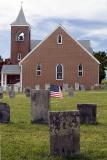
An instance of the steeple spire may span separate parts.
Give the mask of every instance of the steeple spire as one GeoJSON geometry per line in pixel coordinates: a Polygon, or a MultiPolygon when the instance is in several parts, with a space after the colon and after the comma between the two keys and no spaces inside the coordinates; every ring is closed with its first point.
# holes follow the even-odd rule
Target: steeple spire
{"type": "Polygon", "coordinates": [[[21,8],[18,15],[16,19],[12,24],[11,22],[11,26],[29,26],[29,25],[26,20],[23,10],[22,5],[23,2],[21,0],[21,8]]]}

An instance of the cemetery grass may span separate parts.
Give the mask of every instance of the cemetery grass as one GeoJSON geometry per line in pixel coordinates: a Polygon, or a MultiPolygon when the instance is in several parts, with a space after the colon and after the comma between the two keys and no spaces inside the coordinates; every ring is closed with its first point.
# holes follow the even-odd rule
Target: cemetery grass
{"type": "Polygon", "coordinates": [[[66,158],[58,157],[54,157],[49,155],[49,132],[48,125],[35,124],[31,124],[30,106],[30,102],[29,98],[26,98],[24,94],[17,94],[15,99],[9,99],[8,95],[6,94],[4,95],[3,102],[4,102],[8,103],[11,107],[11,123],[9,124],[0,124],[0,150],[1,158],[0,160],[72,160],[107,160],[107,90],[103,90],[105,91],[92,91],[76,92],[74,97],[70,98],[67,95],[67,93],[64,93],[64,99],[59,99],[53,98],[51,99],[51,103],[50,110],[57,110],[55,111],[64,110],[76,110],[76,107],[77,103],[96,103],[97,105],[97,124],[95,125],[81,125],[80,128],[80,138],[81,150],[80,155],[72,157],[64,157],[66,158]]]}

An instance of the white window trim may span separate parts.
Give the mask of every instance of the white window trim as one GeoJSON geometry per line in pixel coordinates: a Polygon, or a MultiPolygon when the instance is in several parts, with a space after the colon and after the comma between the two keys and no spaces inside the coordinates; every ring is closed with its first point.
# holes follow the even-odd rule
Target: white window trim
{"type": "Polygon", "coordinates": [[[18,61],[21,61],[22,58],[22,54],[21,53],[17,53],[17,59],[18,61]],[[19,58],[19,57],[21,57],[19,58]],[[20,55],[20,56],[19,56],[20,55]]]}
{"type": "Polygon", "coordinates": [[[42,68],[41,70],[42,66],[43,65],[39,64],[37,64],[36,67],[36,76],[41,76],[42,68]],[[40,65],[41,66],[39,71],[38,68],[37,70],[38,65],[40,65]],[[37,72],[40,72],[40,75],[37,74],[37,72]]]}
{"type": "Polygon", "coordinates": [[[58,34],[57,39],[57,44],[63,44],[62,43],[63,38],[61,34],[58,34]],[[61,36],[61,42],[59,43],[59,36],[61,36]]]}
{"type": "Polygon", "coordinates": [[[64,68],[62,64],[57,64],[56,67],[56,80],[60,81],[64,79],[64,68]],[[62,79],[57,79],[57,66],[60,65],[62,66],[62,79]]]}
{"type": "MultiPolygon", "coordinates": [[[[25,34],[23,32],[19,32],[16,36],[16,41],[19,42],[23,42],[25,37],[21,40],[18,40],[19,35],[22,33],[25,34]]],[[[25,35],[24,34],[24,36],[25,36],[25,35]]]]}
{"type": "Polygon", "coordinates": [[[83,77],[83,72],[84,74],[83,69],[83,65],[81,64],[79,64],[78,67],[78,77],[79,77],[83,77]],[[80,65],[82,65],[82,70],[80,71],[79,68],[80,65]],[[79,74],[79,73],[81,72],[82,74],[81,76],[79,74]]]}

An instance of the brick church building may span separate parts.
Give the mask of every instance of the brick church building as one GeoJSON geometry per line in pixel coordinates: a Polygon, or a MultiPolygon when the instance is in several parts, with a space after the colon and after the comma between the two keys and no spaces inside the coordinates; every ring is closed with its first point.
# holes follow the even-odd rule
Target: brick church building
{"type": "Polygon", "coordinates": [[[65,86],[72,87],[76,89],[80,89],[80,86],[84,86],[86,89],[90,89],[93,84],[99,84],[99,63],[92,54],[92,49],[90,45],[90,40],[80,40],[78,41],[73,38],[62,26],[58,26],[55,30],[42,41],[38,40],[31,40],[31,28],[29,24],[26,20],[22,6],[20,11],[15,21],[11,25],[11,65],[3,65],[1,73],[1,84],[5,89],[7,85],[14,84],[20,81],[21,91],[26,87],[39,88],[47,88],[51,84],[59,84],[62,88],[65,86]]]}

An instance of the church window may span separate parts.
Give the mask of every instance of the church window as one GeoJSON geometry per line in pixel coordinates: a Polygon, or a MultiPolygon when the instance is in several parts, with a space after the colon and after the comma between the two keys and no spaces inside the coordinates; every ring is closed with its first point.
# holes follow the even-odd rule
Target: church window
{"type": "Polygon", "coordinates": [[[56,67],[56,80],[63,80],[63,65],[62,64],[58,64],[56,67]]]}
{"type": "Polygon", "coordinates": [[[36,67],[36,74],[37,76],[41,76],[42,67],[41,64],[37,64],[36,67]]]}
{"type": "Polygon", "coordinates": [[[62,44],[62,35],[59,34],[57,37],[57,44],[62,44]]]}
{"type": "Polygon", "coordinates": [[[80,64],[78,67],[78,76],[81,77],[83,76],[83,66],[80,64]]]}
{"type": "Polygon", "coordinates": [[[22,58],[22,57],[21,53],[17,53],[17,59],[19,62],[22,58]]]}
{"type": "Polygon", "coordinates": [[[24,41],[24,33],[22,32],[18,34],[17,37],[17,41],[20,41],[18,42],[23,41],[24,41]]]}

